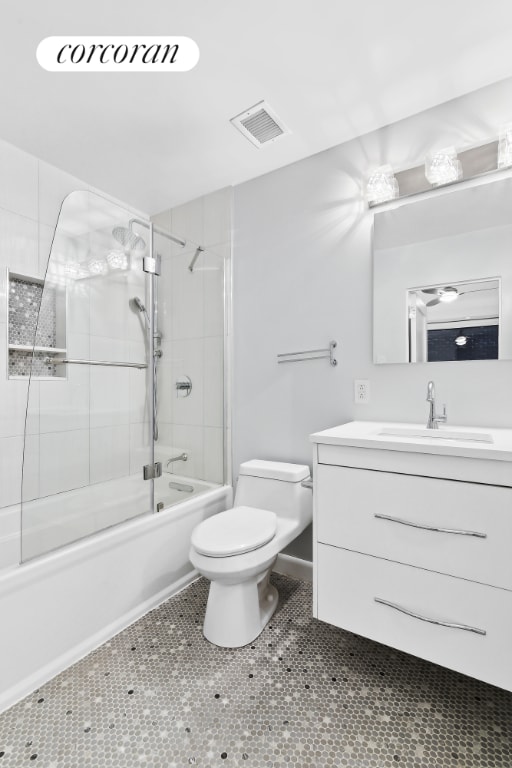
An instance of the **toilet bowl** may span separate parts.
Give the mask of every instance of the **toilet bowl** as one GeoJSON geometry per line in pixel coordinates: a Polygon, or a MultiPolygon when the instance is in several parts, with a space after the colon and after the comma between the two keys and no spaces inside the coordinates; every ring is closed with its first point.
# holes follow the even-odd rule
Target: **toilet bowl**
{"type": "Polygon", "coordinates": [[[222,647],[240,647],[253,641],[261,632],[273,614],[278,604],[278,591],[269,582],[270,573],[280,551],[305,529],[312,519],[312,491],[300,484],[309,477],[309,468],[304,465],[254,460],[241,465],[234,507],[202,522],[193,530],[189,557],[195,568],[211,582],[203,629],[204,636],[211,642],[222,647]]]}

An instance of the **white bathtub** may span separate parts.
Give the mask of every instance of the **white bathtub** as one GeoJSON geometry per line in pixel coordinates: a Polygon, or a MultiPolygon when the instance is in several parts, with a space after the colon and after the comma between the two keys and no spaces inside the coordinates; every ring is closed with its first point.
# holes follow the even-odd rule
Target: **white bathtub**
{"type": "MultiPolygon", "coordinates": [[[[138,475],[133,475],[91,485],[24,503],[22,515],[22,560],[26,561],[74,542],[103,530],[146,514],[151,514],[150,505],[149,484],[138,475]]],[[[155,507],[158,502],[165,509],[219,487],[218,485],[172,474],[166,473],[155,481],[155,507]],[[177,487],[171,489],[170,484],[177,487]]]]}
{"type": "MultiPolygon", "coordinates": [[[[76,542],[62,548],[0,573],[0,615],[2,619],[0,638],[0,710],[5,709],[102,643],[190,582],[196,575],[188,559],[191,531],[200,521],[231,506],[233,489],[229,486],[213,486],[186,478],[165,474],[155,487],[155,500],[164,500],[165,508],[157,514],[145,514],[114,526],[115,516],[121,509],[125,519],[141,512],[140,500],[130,491],[129,478],[112,482],[110,503],[104,504],[105,496],[93,511],[90,503],[98,489],[96,485],[72,493],[74,520],[67,520],[76,535],[79,520],[85,525],[83,509],[100,516],[104,524],[107,513],[112,515],[111,528],[76,542]],[[176,491],[170,496],[169,481],[198,486],[192,494],[176,491]],[[87,497],[89,504],[81,504],[87,497]]],[[[29,535],[35,534],[37,523],[44,531],[52,514],[70,510],[68,493],[35,502],[28,518],[34,527],[28,533],[27,546],[36,547],[29,535]]]]}

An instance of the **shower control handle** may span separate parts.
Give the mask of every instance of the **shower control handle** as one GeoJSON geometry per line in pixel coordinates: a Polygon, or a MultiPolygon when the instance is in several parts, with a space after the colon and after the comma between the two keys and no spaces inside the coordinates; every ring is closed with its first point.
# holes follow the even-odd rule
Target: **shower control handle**
{"type": "Polygon", "coordinates": [[[176,382],[176,389],[178,397],[187,397],[191,395],[192,389],[192,382],[189,376],[183,375],[176,382]]]}

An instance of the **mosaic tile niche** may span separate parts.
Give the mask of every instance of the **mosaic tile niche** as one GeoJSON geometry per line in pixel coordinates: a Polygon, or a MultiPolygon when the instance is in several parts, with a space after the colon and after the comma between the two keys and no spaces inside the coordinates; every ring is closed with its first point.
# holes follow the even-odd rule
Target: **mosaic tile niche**
{"type": "Polygon", "coordinates": [[[31,375],[38,378],[54,377],[59,378],[65,377],[65,367],[46,360],[54,351],[65,352],[65,291],[55,286],[49,285],[38,279],[10,273],[9,278],[8,325],[8,374],[10,378],[27,377],[31,375]]]}

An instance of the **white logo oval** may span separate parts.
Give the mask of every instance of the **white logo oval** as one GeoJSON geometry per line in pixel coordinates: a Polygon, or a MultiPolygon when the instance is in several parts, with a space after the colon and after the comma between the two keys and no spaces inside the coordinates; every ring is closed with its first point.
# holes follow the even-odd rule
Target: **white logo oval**
{"type": "Polygon", "coordinates": [[[52,36],[44,39],[39,43],[36,54],[38,62],[45,70],[53,72],[183,72],[192,69],[199,61],[199,48],[191,38],[178,36],[144,36],[140,37],[132,36],[52,36]]]}

